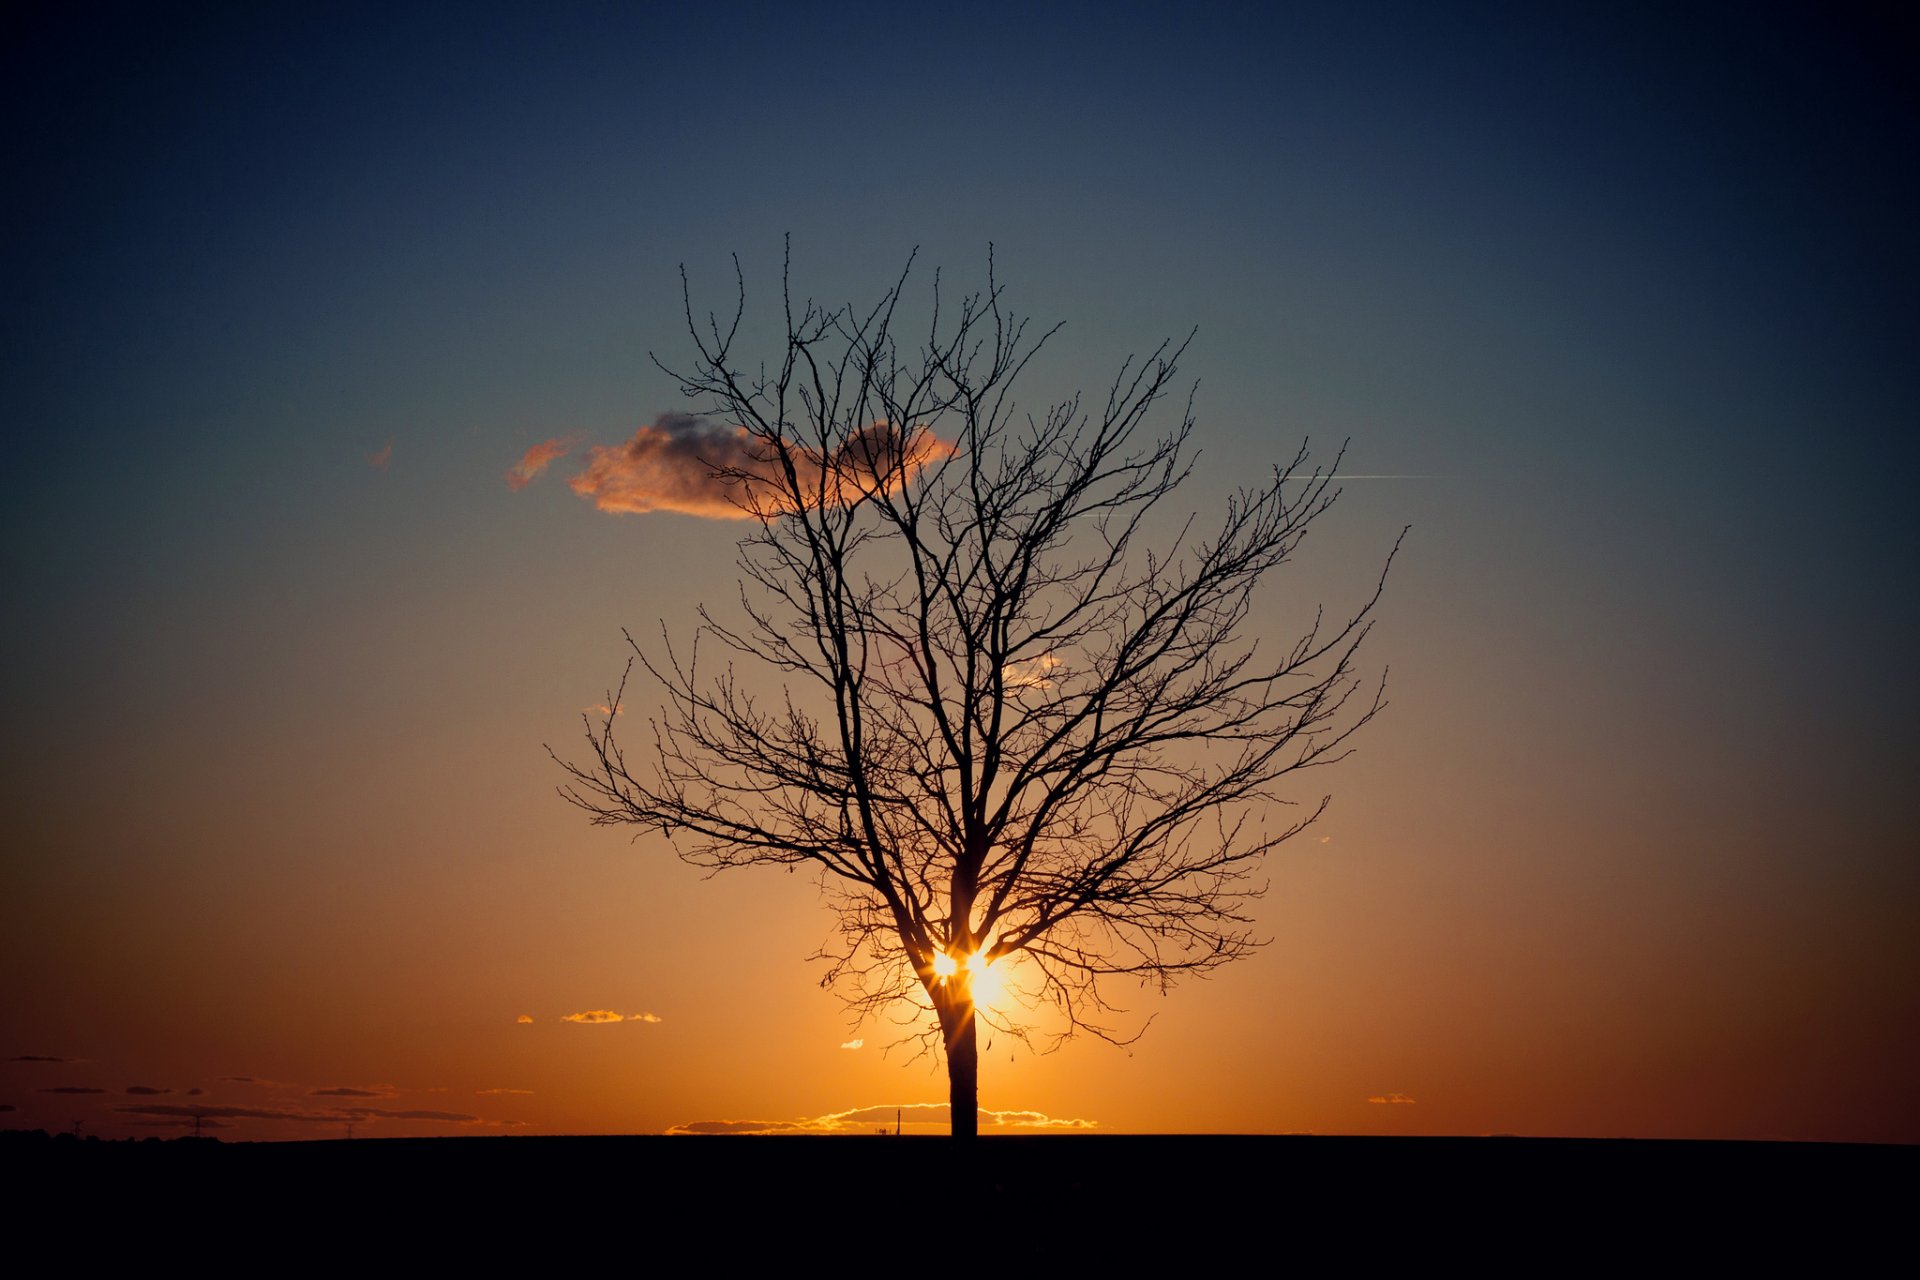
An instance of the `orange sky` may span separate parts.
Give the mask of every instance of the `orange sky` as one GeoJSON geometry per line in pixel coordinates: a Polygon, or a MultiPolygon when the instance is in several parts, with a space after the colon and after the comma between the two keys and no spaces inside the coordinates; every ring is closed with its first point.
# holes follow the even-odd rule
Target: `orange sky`
{"type": "Polygon", "coordinates": [[[688,403],[645,353],[685,359],[680,263],[704,306],[730,299],[737,251],[751,303],[740,350],[769,355],[786,234],[798,292],[836,303],[877,299],[919,244],[916,286],[979,287],[989,240],[1012,306],[1065,329],[1024,381],[1023,407],[1104,388],[1121,358],[1193,327],[1200,461],[1181,506],[1202,513],[1310,436],[1324,457],[1346,438],[1355,482],[1248,627],[1281,637],[1313,603],[1352,607],[1409,523],[1364,667],[1390,670],[1390,705],[1347,762],[1302,785],[1335,796],[1324,820],[1273,858],[1255,923],[1271,945],[1212,979],[1131,1000],[1132,1048],[1079,1040],[1049,1056],[983,1038],[981,1104],[1015,1122],[1081,1122],[1114,1132],[1494,1133],[1920,1141],[1920,864],[1914,859],[1915,551],[1914,114],[1869,20],[1794,14],[1765,25],[1495,6],[1482,29],[1389,3],[1378,16],[1159,14],[1109,28],[1022,14],[1022,38],[939,16],[921,40],[852,13],[767,11],[741,29],[688,10],[454,22],[428,5],[376,23],[138,17],[111,31],[56,15],[18,37],[1,76],[23,204],[10,228],[0,420],[10,424],[0,667],[0,1124],[126,1136],[180,1132],[195,1112],[234,1138],[437,1133],[649,1133],[752,1122],[856,1128],[946,1095],[938,1064],[887,1049],[895,1028],[852,1024],[810,960],[833,924],[805,874],[697,875],[654,838],[592,827],[555,795],[557,767],[626,660],[621,632],[688,634],[700,604],[730,605],[739,525],[698,489],[662,490],[688,403]],[[794,108],[908,62],[912,93],[794,108]],[[726,39],[730,83],[672,67],[726,39]]]}

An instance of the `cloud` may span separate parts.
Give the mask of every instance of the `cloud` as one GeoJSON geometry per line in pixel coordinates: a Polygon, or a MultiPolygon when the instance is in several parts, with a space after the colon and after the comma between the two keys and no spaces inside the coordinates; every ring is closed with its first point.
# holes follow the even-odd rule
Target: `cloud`
{"type": "Polygon", "coordinates": [[[582,710],[596,712],[605,717],[615,716],[622,713],[622,707],[617,703],[612,706],[602,703],[591,704],[582,710]]]}
{"type": "Polygon", "coordinates": [[[195,1097],[204,1095],[205,1090],[198,1086],[187,1089],[185,1096],[195,1097]]]}
{"type": "Polygon", "coordinates": [[[25,1062],[67,1064],[83,1062],[83,1059],[79,1059],[53,1055],[33,1054],[13,1056],[9,1061],[27,1063],[25,1062]]]}
{"type": "Polygon", "coordinates": [[[1368,1102],[1374,1104],[1414,1104],[1416,1099],[1401,1093],[1394,1092],[1383,1095],[1369,1096],[1368,1102]]]}
{"type": "Polygon", "coordinates": [[[234,1106],[192,1106],[177,1104],[148,1104],[115,1108],[119,1113],[144,1116],[167,1117],[282,1120],[315,1123],[341,1123],[346,1118],[342,1113],[332,1110],[319,1112],[279,1108],[258,1108],[234,1106]]]}
{"type": "Polygon", "coordinates": [[[356,1117],[374,1117],[390,1119],[430,1121],[450,1123],[481,1123],[481,1117],[469,1114],[431,1110],[393,1110],[363,1107],[344,1108],[347,1113],[356,1117]]]}
{"type": "Polygon", "coordinates": [[[477,1090],[476,1094],[481,1096],[496,1095],[513,1095],[530,1096],[535,1092],[529,1089],[509,1088],[502,1087],[477,1090]]]}
{"type": "Polygon", "coordinates": [[[394,445],[394,441],[390,439],[383,447],[367,456],[367,462],[370,467],[383,470],[387,468],[391,462],[394,445]]]}
{"type": "Polygon", "coordinates": [[[670,1128],[666,1133],[674,1135],[770,1134],[774,1133],[804,1131],[804,1122],[758,1121],[743,1121],[696,1121],[670,1128]]]}
{"type": "Polygon", "coordinates": [[[226,1129],[233,1127],[216,1119],[202,1119],[198,1123],[193,1119],[181,1117],[174,1118],[148,1119],[130,1120],[128,1124],[139,1127],[170,1128],[226,1129]]]}
{"type": "Polygon", "coordinates": [[[267,1082],[255,1077],[247,1076],[226,1076],[219,1079],[223,1082],[245,1084],[263,1084],[267,1082]]]}
{"type": "Polygon", "coordinates": [[[170,1094],[175,1091],[170,1088],[136,1085],[127,1087],[124,1091],[126,1094],[140,1096],[156,1096],[170,1094]]]}
{"type": "MultiPolygon", "coordinates": [[[[892,1131],[897,1122],[903,1128],[948,1127],[949,1108],[946,1103],[901,1103],[858,1107],[835,1113],[792,1120],[700,1120],[677,1125],[665,1131],[670,1135],[865,1134],[881,1128],[892,1131]]],[[[1012,1129],[1095,1129],[1098,1121],[1072,1118],[1055,1118],[1034,1110],[982,1110],[978,1113],[982,1126],[1012,1129]]]]}
{"type": "Polygon", "coordinates": [[[841,1043],[839,1047],[843,1050],[857,1050],[862,1048],[865,1041],[861,1038],[856,1038],[841,1043]]]}
{"type": "Polygon", "coordinates": [[[1032,658],[1009,663],[1002,670],[1003,680],[1009,689],[1049,689],[1056,685],[1052,675],[1063,665],[1061,659],[1052,654],[1041,654],[1032,658]]]}
{"type": "MultiPolygon", "coordinates": [[[[577,494],[592,500],[599,510],[617,514],[668,511],[720,519],[742,519],[792,506],[782,497],[781,466],[744,427],[719,424],[697,415],[669,413],[640,428],[625,444],[590,448],[585,469],[567,482],[577,494]]],[[[792,459],[808,502],[849,502],[879,486],[889,487],[955,451],[923,429],[904,434],[882,422],[860,430],[829,460],[817,452],[797,452],[792,459]]]]}
{"type": "Polygon", "coordinates": [[[469,1124],[482,1122],[480,1117],[464,1113],[429,1110],[395,1110],[361,1106],[310,1110],[291,1108],[264,1108],[237,1106],[194,1106],[175,1104],[145,1104],[115,1108],[118,1113],[159,1118],[246,1119],[288,1121],[305,1123],[336,1124],[373,1118],[469,1124]]]}
{"type": "Polygon", "coordinates": [[[38,1091],[42,1093],[70,1095],[95,1095],[108,1093],[107,1089],[95,1087],[73,1086],[44,1087],[38,1091]]]}
{"type": "Polygon", "coordinates": [[[521,1014],[516,1019],[516,1024],[530,1024],[534,1022],[534,1018],[530,1015],[526,1014],[521,1014]]]}
{"type": "MultiPolygon", "coordinates": [[[[663,1017],[651,1012],[642,1012],[629,1015],[624,1015],[612,1010],[596,1009],[563,1015],[561,1021],[588,1025],[609,1024],[628,1022],[656,1024],[663,1022],[663,1017]]],[[[523,1015],[522,1021],[532,1021],[523,1015]]]]}
{"type": "Polygon", "coordinates": [[[308,1096],[325,1097],[372,1098],[391,1097],[395,1091],[390,1088],[372,1090],[350,1087],[332,1087],[312,1090],[308,1096]]]}
{"type": "Polygon", "coordinates": [[[550,463],[568,454],[578,445],[578,440],[555,438],[531,446],[514,465],[507,470],[505,477],[509,489],[516,492],[524,488],[547,469],[550,463]]]}

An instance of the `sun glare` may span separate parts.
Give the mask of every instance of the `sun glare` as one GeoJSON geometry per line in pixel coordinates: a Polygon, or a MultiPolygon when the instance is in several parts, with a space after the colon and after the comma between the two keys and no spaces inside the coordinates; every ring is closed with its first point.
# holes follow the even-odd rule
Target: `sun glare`
{"type": "Polygon", "coordinates": [[[976,954],[968,957],[967,966],[970,974],[972,995],[975,1006],[995,1006],[1004,992],[1004,974],[994,962],[976,954]]]}
{"type": "Polygon", "coordinates": [[[945,951],[939,951],[934,955],[933,966],[936,976],[942,979],[954,976],[958,972],[958,967],[953,957],[945,951]]]}

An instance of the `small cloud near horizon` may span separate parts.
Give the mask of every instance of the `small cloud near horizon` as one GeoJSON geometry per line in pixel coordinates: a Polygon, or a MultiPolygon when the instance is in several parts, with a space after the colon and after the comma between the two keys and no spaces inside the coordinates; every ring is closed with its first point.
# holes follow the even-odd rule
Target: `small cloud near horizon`
{"type": "Polygon", "coordinates": [[[342,1086],[310,1090],[308,1096],[323,1097],[379,1098],[393,1096],[394,1089],[366,1089],[342,1086]]]}
{"type": "Polygon", "coordinates": [[[374,469],[384,470],[389,467],[392,457],[394,446],[394,442],[391,438],[383,447],[367,455],[367,464],[374,469]]]}
{"type": "Polygon", "coordinates": [[[516,1024],[532,1024],[535,1020],[531,1015],[525,1014],[521,1014],[516,1019],[516,1024]]]}
{"type": "MultiPolygon", "coordinates": [[[[752,1135],[869,1133],[877,1128],[948,1127],[949,1108],[947,1103],[902,1103],[858,1107],[826,1115],[788,1120],[702,1120],[676,1125],[665,1131],[669,1135],[752,1135]]],[[[1090,1130],[1098,1127],[1098,1121],[1074,1118],[1055,1118],[1036,1110],[979,1110],[981,1127],[1016,1129],[1067,1129],[1090,1130]]]]}
{"type": "Polygon", "coordinates": [[[856,1050],[861,1049],[864,1045],[864,1039],[860,1038],[855,1038],[841,1043],[839,1048],[843,1050],[856,1050]]]}
{"type": "Polygon", "coordinates": [[[37,1091],[42,1093],[68,1095],[93,1095],[104,1094],[108,1092],[105,1088],[81,1086],[59,1086],[55,1087],[44,1087],[37,1091]]]}
{"type": "Polygon", "coordinates": [[[1415,1099],[1402,1093],[1394,1092],[1386,1094],[1368,1097],[1368,1102],[1372,1104],[1415,1104],[1415,1099]]]}
{"type": "Polygon", "coordinates": [[[629,1022],[656,1024],[664,1021],[660,1016],[651,1012],[641,1012],[626,1016],[614,1010],[596,1009],[563,1015],[560,1021],[586,1025],[599,1025],[629,1022]]]}
{"type": "Polygon", "coordinates": [[[535,1092],[529,1089],[509,1088],[500,1087],[475,1090],[478,1096],[502,1095],[531,1096],[535,1092]]]}
{"type": "Polygon", "coordinates": [[[126,1094],[140,1096],[157,1096],[170,1094],[175,1091],[170,1088],[139,1085],[128,1086],[124,1091],[126,1094]]]}
{"type": "Polygon", "coordinates": [[[8,1061],[25,1063],[29,1062],[36,1063],[68,1064],[84,1062],[84,1059],[73,1058],[55,1055],[35,1054],[25,1054],[12,1057],[8,1061]]]}

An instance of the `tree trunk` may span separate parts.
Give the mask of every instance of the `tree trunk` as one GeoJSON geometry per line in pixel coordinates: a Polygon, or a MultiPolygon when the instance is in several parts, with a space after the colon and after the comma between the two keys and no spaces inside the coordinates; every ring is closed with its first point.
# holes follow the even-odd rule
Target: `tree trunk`
{"type": "Polygon", "coordinates": [[[950,1015],[947,1033],[947,1057],[950,1091],[950,1134],[955,1139],[974,1139],[978,1132],[978,1048],[974,1005],[969,997],[956,1002],[950,1015]]]}

